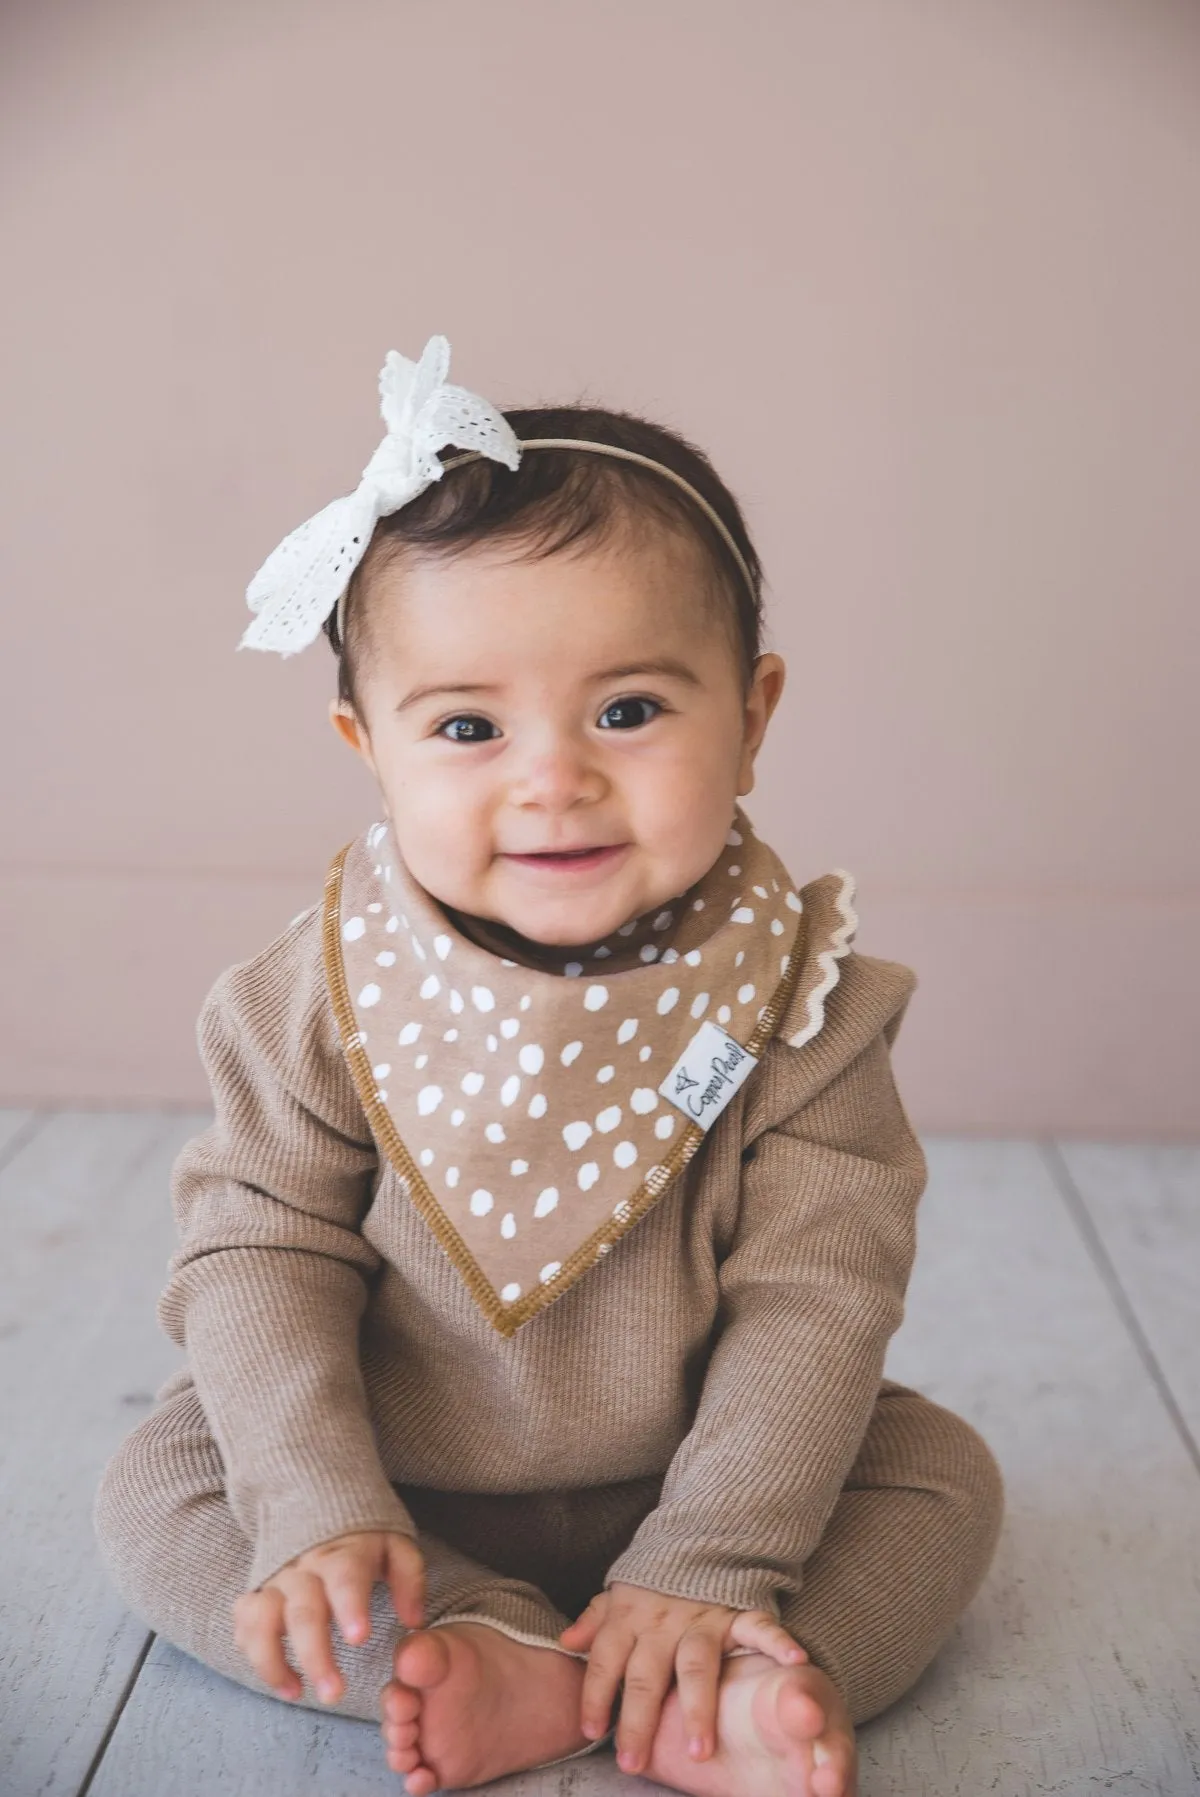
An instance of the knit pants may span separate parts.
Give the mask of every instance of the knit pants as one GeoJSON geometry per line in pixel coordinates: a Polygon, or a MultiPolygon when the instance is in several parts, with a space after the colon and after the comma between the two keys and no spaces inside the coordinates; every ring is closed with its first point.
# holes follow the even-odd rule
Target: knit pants
{"type": "MultiPolygon", "coordinates": [[[[781,1601],[782,1623],[843,1692],[854,1723],[865,1721],[901,1697],[931,1660],[984,1578],[998,1537],[1003,1499],[1001,1476],[988,1447],[965,1421],[906,1387],[884,1380],[863,1444],[817,1548],[803,1566],[798,1594],[781,1601]]],[[[121,1595],[154,1631],[220,1673],[256,1691],[267,1692],[233,1642],[233,1604],[246,1585],[252,1547],[227,1506],[220,1456],[190,1380],[159,1403],[110,1460],[96,1498],[95,1525],[102,1552],[121,1595]]],[[[529,1643],[548,1647],[603,1585],[606,1570],[655,1503],[662,1478],[653,1476],[603,1487],[500,1495],[396,1487],[416,1522],[427,1569],[427,1621],[475,1618],[529,1643]]],[[[395,1619],[384,1586],[375,1587],[369,1641],[348,1647],[334,1631],[334,1648],[348,1687],[341,1703],[325,1707],[304,1679],[303,1705],[375,1721],[403,1626],[395,1619]]]]}

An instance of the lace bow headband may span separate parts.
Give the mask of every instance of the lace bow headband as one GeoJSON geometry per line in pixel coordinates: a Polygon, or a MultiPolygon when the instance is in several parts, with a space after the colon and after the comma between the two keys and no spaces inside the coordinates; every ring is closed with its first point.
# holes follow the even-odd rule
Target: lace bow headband
{"type": "Polygon", "coordinates": [[[487,457],[516,471],[525,449],[573,447],[650,467],[688,494],[719,532],[754,596],[755,585],[744,557],[719,514],[689,482],[663,463],[618,446],[571,438],[518,439],[503,415],[481,397],[447,382],[451,346],[443,335],[429,338],[417,364],[390,350],[379,377],[382,415],[388,430],[368,463],[354,493],[335,500],[289,534],[269,556],[247,587],[247,604],[255,616],[237,646],[292,655],[312,643],[336,605],[341,639],[342,604],[351,576],[366,551],[376,524],[408,503],[455,466],[487,457]],[[437,452],[448,445],[467,452],[442,462],[437,452]]]}

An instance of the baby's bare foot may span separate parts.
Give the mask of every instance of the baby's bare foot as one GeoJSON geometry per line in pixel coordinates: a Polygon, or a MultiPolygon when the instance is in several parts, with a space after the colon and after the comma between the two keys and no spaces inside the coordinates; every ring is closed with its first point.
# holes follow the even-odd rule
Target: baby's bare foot
{"type": "Polygon", "coordinates": [[[811,1664],[783,1668],[763,1654],[730,1657],[723,1667],[718,1699],[717,1750],[708,1760],[695,1760],[689,1752],[677,1690],[671,1689],[664,1706],[645,1776],[698,1797],[854,1797],[857,1790],[854,1734],[843,1698],[827,1675],[811,1664]]]}
{"type": "Polygon", "coordinates": [[[525,1645],[486,1625],[464,1622],[410,1633],[401,1640],[395,1654],[395,1676],[382,1693],[382,1727],[390,1769],[404,1774],[408,1797],[427,1797],[436,1790],[472,1787],[562,1756],[586,1744],[579,1724],[584,1663],[555,1649],[525,1645]]]}

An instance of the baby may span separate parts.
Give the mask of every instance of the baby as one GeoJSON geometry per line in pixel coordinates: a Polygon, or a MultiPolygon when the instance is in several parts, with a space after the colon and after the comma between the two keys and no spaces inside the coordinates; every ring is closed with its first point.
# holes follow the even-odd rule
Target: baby
{"type": "Polygon", "coordinates": [[[855,1790],[854,1728],[911,1687],[980,1585],[997,1539],[1003,1491],[992,1454],[965,1421],[882,1375],[886,1345],[901,1317],[926,1166],[894,1086],[888,1054],[915,981],[907,968],[853,952],[852,881],[832,873],[798,887],[740,809],[785,671],[760,645],[760,567],[736,502],[702,454],[671,432],[628,415],[578,407],[502,413],[447,381],[448,345],[433,338],[417,366],[392,352],[380,379],[387,433],[358,486],[281,544],[252,583],[246,645],[291,654],[325,631],[339,658],[333,725],[372,769],[385,815],[333,858],[323,900],[211,988],[197,1027],[216,1117],[177,1157],[171,1186],[180,1235],[159,1317],[188,1360],[108,1466],[95,1506],[98,1536],[117,1586],[151,1628],[251,1689],[382,1722],[388,1763],[417,1797],[589,1753],[613,1734],[620,1768],[706,1797],[849,1797],[855,1790]]]}

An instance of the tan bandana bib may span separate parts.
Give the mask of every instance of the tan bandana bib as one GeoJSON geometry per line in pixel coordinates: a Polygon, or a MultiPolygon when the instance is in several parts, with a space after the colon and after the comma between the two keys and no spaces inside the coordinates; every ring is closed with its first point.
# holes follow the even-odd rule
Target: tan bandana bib
{"type": "Polygon", "coordinates": [[[753,1068],[788,1007],[798,970],[802,902],[781,862],[739,813],[718,862],[690,892],[593,946],[547,951],[548,971],[491,952],[461,932],[399,860],[389,823],[378,823],[335,857],[326,883],[325,970],[346,1056],[371,1126],[411,1197],[491,1324],[506,1337],[562,1293],[639,1220],[701,1145],[708,1128],[753,1068]]]}

